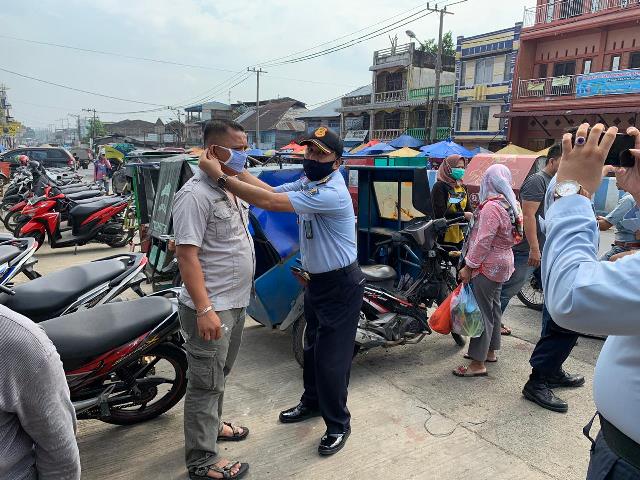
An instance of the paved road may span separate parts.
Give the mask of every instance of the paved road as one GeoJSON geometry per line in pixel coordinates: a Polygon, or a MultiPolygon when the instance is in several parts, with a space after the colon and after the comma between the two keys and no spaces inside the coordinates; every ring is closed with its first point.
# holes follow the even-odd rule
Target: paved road
{"type": "MultiPolygon", "coordinates": [[[[505,322],[513,328],[513,336],[505,338],[498,363],[489,367],[491,374],[487,378],[461,379],[451,376],[450,369],[464,362],[452,339],[434,334],[418,345],[372,350],[355,358],[352,374],[349,405],[353,415],[353,434],[343,452],[331,458],[321,459],[316,454],[317,443],[323,432],[323,422],[317,418],[302,424],[286,426],[277,423],[278,411],[296,403],[301,392],[302,372],[293,359],[289,334],[266,329],[252,322],[247,325],[239,360],[227,384],[224,418],[250,427],[252,433],[246,442],[222,445],[221,455],[249,462],[251,467],[250,479],[291,478],[299,479],[336,478],[366,479],[374,478],[429,479],[550,479],[575,480],[584,479],[588,460],[588,441],[582,436],[581,429],[594,412],[591,387],[594,364],[602,344],[599,340],[581,339],[566,366],[568,371],[585,373],[588,385],[576,390],[557,391],[570,402],[569,414],[554,414],[523,400],[520,391],[529,374],[528,358],[540,331],[540,313],[529,310],[514,299],[505,314],[505,322]]],[[[117,427],[94,421],[80,421],[78,435],[83,467],[83,480],[106,479],[186,479],[183,464],[182,403],[155,421],[131,427],[117,427]]],[[[89,246],[80,248],[77,256],[71,248],[51,252],[45,247],[40,255],[39,269],[45,272],[115,253],[111,248],[89,246]]]]}

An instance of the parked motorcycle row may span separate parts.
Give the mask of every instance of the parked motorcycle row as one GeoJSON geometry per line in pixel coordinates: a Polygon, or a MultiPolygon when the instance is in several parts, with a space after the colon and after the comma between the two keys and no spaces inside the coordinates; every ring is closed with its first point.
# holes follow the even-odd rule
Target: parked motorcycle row
{"type": "Polygon", "coordinates": [[[95,184],[82,182],[82,177],[71,170],[61,169],[46,169],[36,161],[30,161],[27,165],[19,168],[6,188],[4,197],[0,207],[3,222],[8,231],[18,238],[34,238],[39,249],[47,239],[51,248],[59,248],[82,245],[93,242],[106,244],[114,248],[125,246],[132,240],[135,234],[135,215],[131,196],[107,196],[101,188],[95,184]]]}
{"type": "Polygon", "coordinates": [[[42,276],[35,271],[37,242],[34,238],[18,238],[5,234],[0,236],[0,303],[40,324],[56,347],[62,361],[78,419],[97,419],[108,423],[124,425],[146,421],[168,411],[183,397],[186,389],[187,362],[179,330],[176,290],[168,290],[145,296],[140,286],[146,279],[143,271],[148,259],[141,253],[119,254],[84,264],[67,268],[42,276]],[[31,281],[17,284],[12,281],[21,272],[31,281]],[[134,300],[122,301],[129,290],[141,297],[134,300]]]}

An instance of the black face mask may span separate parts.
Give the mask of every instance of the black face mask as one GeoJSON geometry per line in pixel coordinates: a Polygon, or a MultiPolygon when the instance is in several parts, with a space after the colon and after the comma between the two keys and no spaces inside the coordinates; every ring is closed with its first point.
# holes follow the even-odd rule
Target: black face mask
{"type": "Polygon", "coordinates": [[[303,169],[306,176],[309,180],[313,181],[317,181],[322,179],[326,177],[331,174],[333,170],[333,166],[335,162],[329,162],[323,163],[308,159],[305,158],[303,161],[303,169]]]}

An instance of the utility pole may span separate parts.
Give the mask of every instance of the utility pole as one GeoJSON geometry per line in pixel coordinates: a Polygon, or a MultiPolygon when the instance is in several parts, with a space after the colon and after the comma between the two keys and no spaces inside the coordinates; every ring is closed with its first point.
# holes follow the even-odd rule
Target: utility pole
{"type": "Polygon", "coordinates": [[[442,71],[442,47],[443,27],[444,15],[448,14],[452,15],[454,13],[446,11],[446,6],[440,10],[437,5],[437,3],[434,9],[427,4],[428,11],[439,13],[439,31],[435,70],[435,78],[434,95],[432,103],[430,138],[430,143],[434,143],[437,138],[437,124],[439,105],[439,99],[440,79],[442,71]]]}
{"type": "Polygon", "coordinates": [[[260,138],[260,126],[259,119],[260,115],[259,104],[259,89],[260,73],[269,73],[260,68],[256,69],[255,67],[251,68],[247,67],[247,71],[251,72],[256,73],[257,82],[256,105],[256,137],[255,135],[256,143],[256,148],[259,148],[260,138]]]}
{"type": "Polygon", "coordinates": [[[82,109],[82,111],[88,112],[92,112],[93,114],[93,120],[91,126],[91,133],[90,131],[91,139],[91,143],[90,147],[93,149],[95,145],[96,129],[96,112],[95,108],[93,109],[82,109]]]}
{"type": "Polygon", "coordinates": [[[69,116],[76,118],[77,124],[77,132],[76,130],[77,138],[77,142],[78,144],[81,143],[81,139],[80,122],[80,115],[73,114],[69,114],[69,116]]]}

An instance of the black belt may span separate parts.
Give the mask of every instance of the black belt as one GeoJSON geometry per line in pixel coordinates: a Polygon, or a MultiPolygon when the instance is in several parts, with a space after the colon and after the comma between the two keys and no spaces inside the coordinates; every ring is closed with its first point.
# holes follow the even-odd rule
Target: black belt
{"type": "Polygon", "coordinates": [[[640,470],[640,444],[631,439],[600,415],[600,421],[602,434],[609,448],[618,456],[636,468],[640,470]]]}
{"type": "Polygon", "coordinates": [[[333,279],[341,275],[345,275],[360,268],[357,261],[347,266],[337,269],[330,271],[321,273],[309,274],[310,279],[314,281],[329,280],[333,279]]]}

